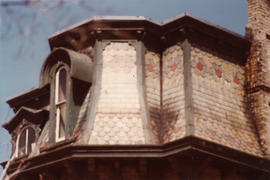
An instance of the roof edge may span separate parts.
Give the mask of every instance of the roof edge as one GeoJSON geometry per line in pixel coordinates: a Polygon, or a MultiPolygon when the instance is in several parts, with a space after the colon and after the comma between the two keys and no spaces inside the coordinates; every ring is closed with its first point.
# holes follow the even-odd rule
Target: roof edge
{"type": "Polygon", "coordinates": [[[47,112],[48,114],[48,110],[44,109],[33,109],[22,106],[11,119],[10,121],[2,125],[3,129],[4,128],[10,132],[12,132],[14,128],[11,127],[14,126],[14,122],[15,124],[17,123],[16,120],[19,115],[23,113],[30,113],[34,115],[37,114],[45,113],[47,112]]]}
{"type": "MultiPolygon", "coordinates": [[[[259,157],[249,154],[244,153],[209,141],[192,136],[191,136],[163,145],[119,145],[86,145],[74,144],[73,141],[62,146],[55,148],[51,148],[36,156],[31,157],[24,162],[26,163],[32,161],[34,162],[42,160],[45,167],[48,162],[52,165],[54,163],[59,163],[59,159],[55,159],[61,155],[63,160],[73,158],[99,158],[108,157],[119,158],[123,157],[134,158],[165,158],[169,156],[187,152],[188,151],[196,152],[222,160],[248,168],[270,174],[270,160],[265,158],[259,157]]],[[[11,171],[16,169],[18,162],[13,162],[13,166],[11,171]]],[[[28,171],[36,168],[33,166],[28,168],[22,171],[28,171]]]]}
{"type": "Polygon", "coordinates": [[[28,99],[27,96],[36,97],[40,94],[42,95],[48,91],[49,93],[49,84],[47,84],[42,87],[38,87],[34,88],[31,89],[14,96],[6,100],[6,101],[12,109],[12,107],[17,103],[24,100],[24,99],[28,99]]]}
{"type": "Polygon", "coordinates": [[[211,22],[186,12],[169,19],[162,22],[155,21],[149,18],[142,16],[95,16],[91,18],[85,20],[70,26],[59,31],[55,33],[48,37],[49,40],[54,38],[62,34],[63,33],[70,31],[81,26],[85,25],[94,21],[146,21],[159,26],[161,27],[174,22],[183,18],[190,18],[215,28],[221,30],[234,36],[236,36],[243,39],[248,40],[245,36],[235,32],[216,24],[212,23],[211,22]]]}
{"type": "Polygon", "coordinates": [[[160,26],[162,24],[151,19],[143,16],[93,16],[93,17],[82,21],[78,23],[76,23],[63,29],[63,30],[58,31],[49,36],[48,39],[51,39],[63,33],[71,30],[84,25],[93,21],[147,21],[160,26]]]}

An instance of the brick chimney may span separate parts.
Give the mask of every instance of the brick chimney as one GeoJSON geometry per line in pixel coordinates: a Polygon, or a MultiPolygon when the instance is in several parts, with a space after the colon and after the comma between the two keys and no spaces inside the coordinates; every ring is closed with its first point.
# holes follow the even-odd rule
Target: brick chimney
{"type": "Polygon", "coordinates": [[[251,117],[254,121],[256,125],[259,139],[261,146],[262,150],[269,159],[270,157],[270,0],[248,0],[248,24],[246,28],[246,36],[250,39],[252,43],[246,67],[247,71],[247,94],[249,105],[249,110],[251,117]]]}

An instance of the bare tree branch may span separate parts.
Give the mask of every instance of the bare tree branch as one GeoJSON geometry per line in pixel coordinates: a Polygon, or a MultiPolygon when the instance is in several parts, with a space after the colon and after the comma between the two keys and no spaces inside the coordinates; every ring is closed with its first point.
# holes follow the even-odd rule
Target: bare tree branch
{"type": "Polygon", "coordinates": [[[93,3],[88,0],[24,0],[10,1],[7,0],[0,2],[0,15],[2,19],[0,39],[12,39],[16,37],[20,39],[14,48],[19,49],[15,55],[14,59],[18,59],[22,52],[25,52],[24,48],[27,43],[37,43],[37,39],[43,36],[39,33],[46,31],[48,35],[48,32],[52,32],[56,29],[64,28],[66,25],[76,21],[81,14],[76,14],[76,11],[71,9],[75,6],[83,11],[87,12],[91,12],[93,14],[97,11],[104,14],[103,12],[107,12],[107,10],[97,9],[93,7],[93,3]],[[41,35],[38,38],[37,34],[41,35]]]}
{"type": "Polygon", "coordinates": [[[52,8],[62,5],[63,3],[70,2],[78,2],[81,0],[57,0],[51,1],[35,0],[23,0],[19,1],[20,0],[16,1],[4,1],[0,2],[0,7],[17,6],[26,6],[39,7],[39,8],[43,7],[52,8]]]}
{"type": "MultiPolygon", "coordinates": [[[[47,38],[48,31],[51,29],[54,31],[76,21],[81,13],[77,15],[78,10],[71,12],[72,7],[76,6],[85,11],[89,16],[89,11],[93,15],[98,12],[98,14],[112,13],[112,9],[96,9],[93,5],[90,0],[25,0],[7,1],[9,0],[2,1],[0,0],[0,15],[1,19],[0,34],[0,38],[1,40],[5,39],[7,43],[12,38],[16,39],[15,48],[13,43],[11,48],[17,49],[17,56],[24,52],[27,48],[31,47],[36,44],[40,44],[37,39],[40,39],[40,34],[43,38],[47,38]],[[47,31],[46,33],[43,31],[47,31]]],[[[30,165],[24,162],[21,162],[17,170],[11,174],[7,174],[7,170],[12,162],[16,159],[16,153],[13,154],[7,163],[3,172],[0,178],[4,180],[12,179],[18,175],[23,169],[28,167],[30,165]]],[[[87,39],[88,35],[86,31],[80,31],[80,42],[82,43],[88,40],[87,39]]],[[[87,53],[91,56],[93,55],[91,49],[86,49],[87,53]]],[[[79,48],[80,43],[73,45],[79,48]]],[[[44,47],[39,45],[39,49],[42,49],[44,47]]],[[[29,52],[35,52],[34,50],[29,52]]]]}
{"type": "Polygon", "coordinates": [[[29,2],[29,0],[26,0],[22,1],[8,1],[0,2],[0,7],[15,6],[25,6],[29,5],[30,0],[29,2]]]}

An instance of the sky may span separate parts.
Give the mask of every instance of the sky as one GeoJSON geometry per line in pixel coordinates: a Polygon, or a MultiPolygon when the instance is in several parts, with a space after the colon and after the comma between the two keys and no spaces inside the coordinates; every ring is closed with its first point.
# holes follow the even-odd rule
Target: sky
{"type": "MultiPolygon", "coordinates": [[[[34,8],[24,7],[18,7],[0,8],[0,125],[10,121],[14,114],[5,101],[14,96],[35,87],[39,86],[39,75],[42,64],[49,52],[48,37],[58,31],[86,19],[96,16],[106,15],[111,16],[145,16],[155,21],[162,22],[175,17],[186,12],[240,34],[244,35],[247,22],[247,0],[85,0],[86,4],[80,5],[77,0],[73,1],[62,6],[48,9],[38,7],[34,8]]],[[[7,160],[10,156],[11,151],[10,136],[6,130],[0,127],[0,162],[7,160]]],[[[0,173],[3,171],[0,166],[0,173]]],[[[7,1],[15,1],[13,0],[4,0],[7,1]]]]}

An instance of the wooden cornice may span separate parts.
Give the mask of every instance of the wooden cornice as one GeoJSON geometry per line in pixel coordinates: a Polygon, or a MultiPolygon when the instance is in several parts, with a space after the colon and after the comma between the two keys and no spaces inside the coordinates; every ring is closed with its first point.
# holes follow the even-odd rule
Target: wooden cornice
{"type": "Polygon", "coordinates": [[[48,84],[41,87],[35,88],[28,91],[15,96],[5,101],[9,104],[9,105],[12,109],[13,107],[14,112],[17,112],[20,108],[22,106],[27,102],[32,101],[34,102],[39,100],[37,99],[42,96],[47,95],[49,96],[50,90],[50,85],[48,84]]]}
{"type": "MultiPolygon", "coordinates": [[[[192,156],[207,156],[248,169],[258,171],[263,173],[270,174],[270,160],[262,157],[258,157],[253,155],[244,153],[212,142],[207,141],[196,137],[190,136],[191,137],[186,137],[177,141],[169,143],[165,145],[78,145],[74,143],[74,140],[68,141],[61,146],[53,147],[41,152],[39,155],[25,160],[24,163],[29,165],[21,172],[27,172],[41,168],[51,167],[67,160],[82,160],[94,158],[96,159],[103,158],[123,158],[127,159],[132,158],[166,158],[174,155],[183,156],[187,155],[192,156]]],[[[19,161],[14,161],[11,165],[8,172],[14,172],[20,163],[19,161]]]]}
{"type": "Polygon", "coordinates": [[[136,39],[144,42],[147,48],[157,52],[162,52],[168,47],[178,42],[181,42],[187,39],[191,42],[212,50],[225,56],[235,59],[233,63],[244,65],[250,48],[250,41],[245,37],[230,31],[226,29],[190,15],[185,14],[168,22],[161,24],[157,23],[145,18],[125,18],[121,19],[121,17],[116,18],[106,17],[94,19],[94,18],[77,26],[70,28],[50,37],[49,41],[51,49],[59,47],[63,47],[78,51],[79,51],[90,46],[94,46],[95,40],[125,40],[136,39]]]}

